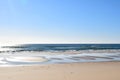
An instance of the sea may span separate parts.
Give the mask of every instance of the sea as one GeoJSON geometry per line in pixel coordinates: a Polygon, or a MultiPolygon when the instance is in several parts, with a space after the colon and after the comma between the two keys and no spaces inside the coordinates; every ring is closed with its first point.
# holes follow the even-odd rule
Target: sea
{"type": "Polygon", "coordinates": [[[74,63],[92,62],[101,62],[120,61],[120,44],[18,44],[20,45],[4,46],[0,46],[0,66],[15,66],[32,65],[49,64],[57,64],[74,63]]]}

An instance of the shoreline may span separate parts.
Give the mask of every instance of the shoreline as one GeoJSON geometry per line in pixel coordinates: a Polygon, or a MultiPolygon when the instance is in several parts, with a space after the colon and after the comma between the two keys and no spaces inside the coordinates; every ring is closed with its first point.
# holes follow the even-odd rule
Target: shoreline
{"type": "Polygon", "coordinates": [[[97,62],[69,62],[63,63],[65,62],[57,63],[46,63],[36,64],[32,64],[18,65],[0,65],[0,68],[6,68],[9,67],[7,68],[12,67],[30,67],[43,66],[56,65],[60,65],[73,64],[94,64],[107,63],[120,63],[120,61],[101,61],[97,62]]]}
{"type": "Polygon", "coordinates": [[[0,76],[1,80],[120,80],[120,62],[91,62],[87,63],[76,63],[60,64],[50,64],[30,66],[20,66],[14,67],[16,66],[12,67],[0,67],[0,76]]]}

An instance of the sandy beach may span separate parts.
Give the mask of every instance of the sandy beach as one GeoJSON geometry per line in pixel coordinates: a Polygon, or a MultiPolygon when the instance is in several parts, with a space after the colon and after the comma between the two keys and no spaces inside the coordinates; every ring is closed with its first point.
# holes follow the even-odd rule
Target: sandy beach
{"type": "Polygon", "coordinates": [[[120,62],[102,62],[94,63],[90,62],[92,63],[77,63],[61,64],[51,64],[30,66],[20,66],[14,67],[16,66],[6,67],[0,67],[0,79],[3,80],[120,80],[120,62]]]}

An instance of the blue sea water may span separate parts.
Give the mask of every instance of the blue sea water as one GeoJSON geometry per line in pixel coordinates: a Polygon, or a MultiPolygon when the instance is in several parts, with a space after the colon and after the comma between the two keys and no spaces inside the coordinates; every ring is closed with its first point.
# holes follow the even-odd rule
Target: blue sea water
{"type": "MultiPolygon", "coordinates": [[[[9,46],[3,46],[0,48],[5,49],[6,47],[6,51],[10,52],[8,51],[11,50],[14,52],[21,51],[62,51],[73,50],[77,51],[82,50],[106,50],[110,49],[108,50],[112,49],[110,50],[117,49],[115,50],[120,49],[120,44],[21,44],[23,45],[9,46]]],[[[2,53],[2,50],[1,51],[2,53]]]]}
{"type": "Polygon", "coordinates": [[[9,46],[1,46],[0,49],[0,66],[20,65],[23,65],[44,64],[63,63],[84,62],[96,62],[113,61],[120,61],[120,44],[19,44],[21,45],[9,46]]]}

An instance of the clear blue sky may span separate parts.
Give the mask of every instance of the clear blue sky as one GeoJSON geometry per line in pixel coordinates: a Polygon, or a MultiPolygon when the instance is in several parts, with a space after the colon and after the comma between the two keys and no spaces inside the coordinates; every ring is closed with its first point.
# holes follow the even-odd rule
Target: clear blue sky
{"type": "Polygon", "coordinates": [[[120,43],[120,0],[0,0],[0,40],[1,44],[4,43],[120,43]]]}

